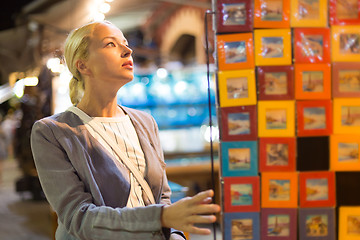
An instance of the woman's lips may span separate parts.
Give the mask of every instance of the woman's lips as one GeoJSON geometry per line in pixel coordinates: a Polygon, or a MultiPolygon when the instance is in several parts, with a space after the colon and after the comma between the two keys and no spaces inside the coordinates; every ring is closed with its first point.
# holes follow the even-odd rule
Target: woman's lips
{"type": "Polygon", "coordinates": [[[133,68],[133,64],[132,61],[129,61],[125,62],[122,66],[122,67],[131,68],[132,69],[133,68]]]}

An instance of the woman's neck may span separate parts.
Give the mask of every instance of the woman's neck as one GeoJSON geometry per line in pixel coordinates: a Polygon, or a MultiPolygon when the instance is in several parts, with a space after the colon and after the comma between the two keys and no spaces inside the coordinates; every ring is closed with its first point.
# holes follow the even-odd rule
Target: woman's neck
{"type": "Polygon", "coordinates": [[[124,111],[118,106],[116,96],[111,98],[107,96],[105,97],[104,97],[99,93],[90,97],[88,93],[88,95],[84,95],[80,102],[78,103],[77,107],[83,111],[87,114],[92,117],[120,117],[125,115],[124,111]]]}

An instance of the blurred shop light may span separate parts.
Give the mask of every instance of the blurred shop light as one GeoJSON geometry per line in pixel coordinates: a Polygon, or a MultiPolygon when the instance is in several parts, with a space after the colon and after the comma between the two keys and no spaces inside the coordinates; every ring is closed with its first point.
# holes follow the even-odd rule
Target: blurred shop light
{"type": "Polygon", "coordinates": [[[105,19],[105,15],[103,13],[97,12],[93,14],[93,20],[96,21],[103,21],[105,19]]]}
{"type": "Polygon", "coordinates": [[[103,13],[104,14],[108,13],[109,12],[111,7],[110,6],[108,3],[102,3],[99,7],[99,12],[103,13]]]}
{"type": "Polygon", "coordinates": [[[188,87],[188,83],[184,81],[180,81],[176,83],[175,86],[174,90],[176,94],[181,96],[181,95],[185,94],[186,91],[188,87]]]}
{"type": "Polygon", "coordinates": [[[14,93],[11,86],[9,85],[11,84],[5,84],[1,86],[0,87],[0,104],[6,101],[11,98],[14,94],[14,93]]]}
{"type": "Polygon", "coordinates": [[[49,69],[54,73],[61,73],[64,69],[65,67],[62,63],[61,65],[61,60],[58,58],[49,58],[46,65],[48,69],[49,69]]]}
{"type": "Polygon", "coordinates": [[[16,97],[21,98],[24,94],[24,90],[25,86],[24,81],[23,79],[19,80],[15,83],[15,84],[13,88],[13,91],[16,96],[16,97]]]}
{"type": "MultiPolygon", "coordinates": [[[[201,127],[201,131],[203,135],[204,139],[206,142],[210,142],[210,126],[206,125],[202,125],[201,127]]],[[[218,127],[213,126],[211,127],[212,133],[212,141],[217,141],[219,138],[219,131],[218,127]]]]}
{"type": "Polygon", "coordinates": [[[24,82],[24,86],[37,86],[37,85],[39,81],[37,77],[27,77],[23,79],[24,82]]]}
{"type": "Polygon", "coordinates": [[[112,0],[105,0],[105,1],[110,3],[114,1],[112,0]]]}
{"type": "Polygon", "coordinates": [[[167,77],[168,75],[168,73],[166,69],[164,68],[160,68],[156,71],[156,74],[159,78],[163,79],[167,77]]]}

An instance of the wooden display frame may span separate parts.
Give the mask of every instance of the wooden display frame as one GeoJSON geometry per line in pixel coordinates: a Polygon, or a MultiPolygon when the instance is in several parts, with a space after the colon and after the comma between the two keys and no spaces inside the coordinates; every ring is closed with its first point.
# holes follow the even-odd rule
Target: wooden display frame
{"type": "Polygon", "coordinates": [[[262,172],[261,179],[261,208],[298,208],[298,172],[262,172]]]}
{"type": "Polygon", "coordinates": [[[291,0],[291,4],[290,25],[292,27],[326,27],[328,24],[328,9],[327,0],[319,0],[319,4],[316,9],[311,9],[312,5],[313,4],[301,5],[301,0],[291,0]],[[306,6],[310,7],[308,8],[310,9],[306,9],[306,6]],[[303,16],[301,16],[301,13],[303,13],[303,16]]]}
{"type": "Polygon", "coordinates": [[[333,101],[333,118],[334,134],[360,134],[360,119],[359,115],[360,111],[360,98],[335,98],[333,101]]]}
{"type": "MultiPolygon", "coordinates": [[[[262,9],[262,4],[264,4],[264,2],[268,2],[267,4],[270,8],[270,6],[274,8],[274,1],[270,0],[255,0],[254,3],[254,28],[289,28],[290,26],[290,2],[287,0],[282,0],[281,5],[281,10],[279,9],[272,9],[272,13],[277,12],[277,13],[281,13],[281,17],[277,16],[272,16],[264,17],[265,19],[262,17],[268,13],[264,13],[262,9]]],[[[280,1],[276,1],[277,4],[280,1]]]]}
{"type": "Polygon", "coordinates": [[[331,59],[330,50],[330,28],[294,28],[294,55],[296,63],[330,63],[331,59]]]}
{"type": "Polygon", "coordinates": [[[253,33],[236,33],[238,34],[233,34],[217,35],[217,43],[218,65],[220,71],[229,70],[250,69],[254,67],[253,41],[253,33]]]}
{"type": "Polygon", "coordinates": [[[348,11],[344,10],[345,6],[340,6],[343,1],[337,0],[329,0],[329,15],[330,24],[333,25],[359,25],[360,23],[360,0],[352,0],[353,3],[357,2],[357,6],[352,6],[350,2],[348,1],[345,2],[349,4],[348,8],[352,11],[348,11]],[[340,18],[338,15],[339,11],[342,16],[340,18]],[[350,18],[348,17],[351,16],[350,18]]]}
{"type": "Polygon", "coordinates": [[[360,62],[360,25],[350,25],[348,26],[331,26],[331,42],[332,62],[360,62]]]}
{"type": "Polygon", "coordinates": [[[294,137],[286,138],[275,137],[271,138],[259,138],[259,168],[260,172],[267,172],[288,171],[296,171],[296,140],[294,137]],[[273,149],[272,147],[276,149],[276,154],[272,154],[271,160],[268,152],[273,149]],[[284,145],[288,145],[284,149],[280,147],[284,145]],[[270,161],[276,161],[272,164],[270,164],[270,161]]]}
{"type": "Polygon", "coordinates": [[[257,176],[258,172],[258,158],[257,141],[239,141],[235,142],[222,142],[221,145],[222,169],[222,176],[257,176]]]}
{"type": "Polygon", "coordinates": [[[330,64],[295,64],[295,99],[299,100],[320,99],[331,99],[331,68],[330,64]],[[313,78],[315,74],[315,79],[313,78]]]}
{"type": "Polygon", "coordinates": [[[297,136],[327,136],[332,134],[332,126],[333,128],[332,119],[333,115],[332,114],[332,104],[331,100],[313,100],[309,101],[297,101],[297,136]]]}
{"type": "Polygon", "coordinates": [[[218,0],[216,5],[217,15],[216,13],[217,19],[217,32],[221,33],[232,32],[248,32],[252,31],[253,25],[253,19],[252,0],[218,0]]]}
{"type": "Polygon", "coordinates": [[[299,239],[306,240],[335,240],[335,231],[336,227],[335,216],[335,208],[299,208],[299,239]]]}
{"type": "Polygon", "coordinates": [[[224,141],[253,140],[257,140],[257,110],[255,104],[250,106],[243,106],[220,108],[221,116],[221,139],[224,141]]]}
{"type": "Polygon", "coordinates": [[[251,177],[224,177],[224,212],[260,212],[260,181],[258,176],[253,176],[251,177]],[[236,204],[236,205],[232,203],[233,198],[235,198],[239,201],[243,201],[245,203],[236,204]],[[237,185],[233,187],[232,185],[237,185]],[[240,190],[241,192],[237,191],[240,190]]]}
{"type": "Polygon", "coordinates": [[[335,173],[331,171],[314,171],[310,172],[299,172],[299,183],[300,187],[299,194],[300,202],[299,204],[301,208],[314,207],[334,207],[336,204],[335,178],[335,173]]]}
{"type": "Polygon", "coordinates": [[[261,66],[257,67],[258,92],[258,100],[294,100],[294,68],[291,64],[287,66],[261,66]]]}
{"type": "Polygon", "coordinates": [[[255,65],[258,66],[281,65],[291,65],[292,61],[291,38],[291,29],[254,29],[255,54],[255,65]],[[277,46],[274,50],[273,45],[277,46]]]}
{"type": "Polygon", "coordinates": [[[297,208],[261,208],[261,239],[264,240],[282,239],[285,240],[292,240],[297,238],[297,208]],[[275,225],[279,224],[279,226],[275,225]]]}
{"type": "Polygon", "coordinates": [[[295,105],[294,101],[289,100],[285,101],[258,101],[258,133],[259,137],[291,137],[295,136],[295,105]]]}
{"type": "Polygon", "coordinates": [[[356,62],[338,62],[332,64],[332,91],[333,97],[338,98],[348,98],[346,97],[355,98],[360,97],[360,82],[356,79],[360,79],[360,63],[356,62]]]}
{"type": "Polygon", "coordinates": [[[228,107],[248,105],[255,105],[257,101],[256,90],[255,73],[253,69],[245,69],[247,70],[227,71],[222,71],[218,72],[219,83],[219,97],[221,107],[228,107]]]}
{"type": "Polygon", "coordinates": [[[330,171],[360,171],[360,158],[359,154],[360,150],[360,135],[330,135],[330,171]]]}

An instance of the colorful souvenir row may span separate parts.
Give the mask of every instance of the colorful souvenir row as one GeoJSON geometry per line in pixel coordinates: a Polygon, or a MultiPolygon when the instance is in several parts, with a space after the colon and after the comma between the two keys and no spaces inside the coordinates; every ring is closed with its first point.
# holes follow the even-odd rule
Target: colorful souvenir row
{"type": "Polygon", "coordinates": [[[219,33],[232,32],[249,32],[256,28],[273,28],[306,27],[326,27],[329,25],[353,25],[360,24],[360,1],[358,0],[280,0],[217,0],[216,9],[216,13],[217,30],[219,33]]]}
{"type": "Polygon", "coordinates": [[[250,69],[256,66],[290,65],[293,63],[311,63],[350,62],[355,62],[360,61],[360,25],[352,26],[334,26],[330,28],[309,28],[287,29],[258,29],[251,33],[237,33],[233,34],[217,35],[217,43],[218,65],[220,71],[229,70],[250,69]]]}
{"type": "MultiPolygon", "coordinates": [[[[259,240],[268,240],[275,239],[292,240],[297,239],[297,235],[302,240],[309,240],[313,239],[324,240],[336,240],[336,221],[334,208],[302,208],[298,209],[294,208],[263,208],[260,212],[233,212],[224,214],[224,240],[244,239],[259,240]]],[[[354,207],[341,207],[339,213],[340,224],[339,229],[339,240],[357,239],[355,238],[348,238],[360,231],[352,222],[356,223],[358,220],[358,216],[351,215],[351,211],[360,212],[360,208],[354,207]]]]}

